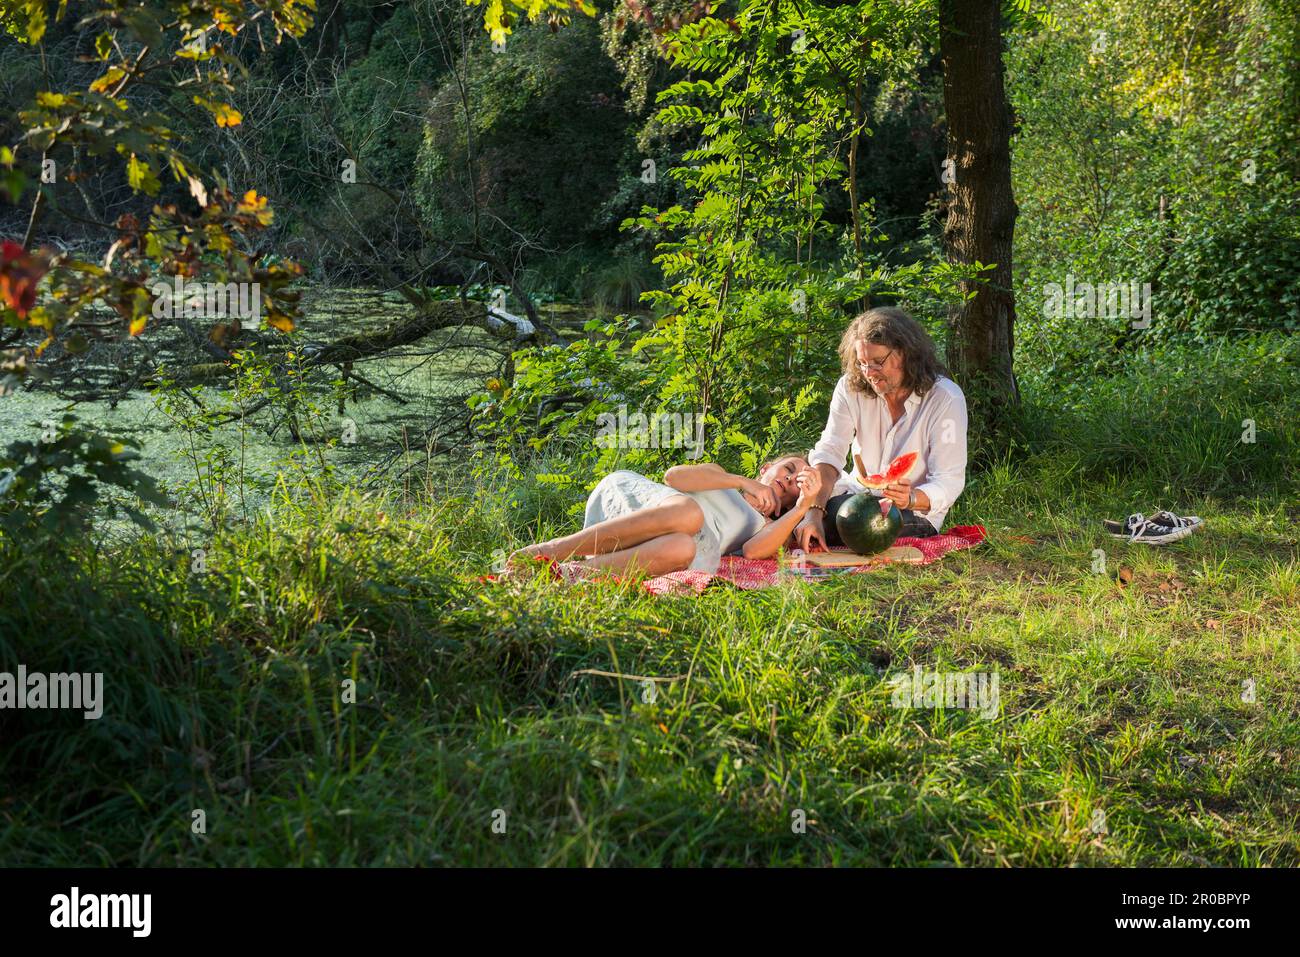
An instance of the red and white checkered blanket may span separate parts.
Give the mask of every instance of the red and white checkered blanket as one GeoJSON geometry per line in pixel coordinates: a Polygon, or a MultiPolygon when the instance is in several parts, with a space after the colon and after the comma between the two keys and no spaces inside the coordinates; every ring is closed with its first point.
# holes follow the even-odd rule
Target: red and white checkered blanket
{"type": "MultiPolygon", "coordinates": [[[[712,574],[701,571],[679,571],[647,580],[643,586],[653,594],[698,594],[715,582],[723,582],[745,590],[774,587],[780,580],[779,562],[775,559],[747,559],[740,557],[724,556],[717,572],[712,574]]],[[[895,546],[912,546],[921,551],[924,557],[918,564],[928,564],[938,560],[949,552],[974,547],[986,539],[986,531],[983,526],[953,526],[941,534],[925,538],[901,537],[894,542],[895,546]]],[[[852,574],[868,572],[887,565],[877,564],[844,568],[839,572],[852,574]]]]}
{"type": "MultiPolygon", "coordinates": [[[[746,559],[741,557],[723,556],[717,572],[689,571],[676,572],[643,581],[643,587],[653,594],[698,594],[714,583],[726,583],[746,591],[776,586],[781,578],[779,562],[775,559],[746,559]]],[[[975,547],[987,538],[984,526],[953,526],[942,534],[925,538],[901,537],[894,542],[895,546],[913,546],[923,554],[923,560],[912,564],[928,564],[938,560],[950,552],[975,547]]],[[[543,559],[556,580],[573,583],[598,576],[595,570],[579,562],[557,563],[543,559]]],[[[853,574],[867,572],[886,565],[878,563],[873,565],[851,566],[831,572],[807,573],[808,578],[828,577],[835,573],[853,574]]],[[[479,580],[486,582],[498,580],[497,575],[486,575],[479,580]]]]}

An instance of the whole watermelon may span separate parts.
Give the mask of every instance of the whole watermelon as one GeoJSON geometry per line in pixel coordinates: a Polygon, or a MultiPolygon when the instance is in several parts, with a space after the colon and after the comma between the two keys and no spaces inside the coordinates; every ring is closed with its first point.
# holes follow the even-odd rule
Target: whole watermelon
{"type": "Polygon", "coordinates": [[[854,495],[839,508],[835,518],[836,527],[844,544],[860,555],[873,555],[888,549],[899,536],[902,526],[901,514],[897,506],[890,502],[888,513],[881,512],[881,500],[866,492],[854,495]]]}

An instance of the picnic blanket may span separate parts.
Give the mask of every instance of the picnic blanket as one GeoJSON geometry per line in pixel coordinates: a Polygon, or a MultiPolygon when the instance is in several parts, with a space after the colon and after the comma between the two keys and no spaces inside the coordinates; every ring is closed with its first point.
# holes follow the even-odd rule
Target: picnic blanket
{"type": "MultiPolygon", "coordinates": [[[[644,581],[644,588],[654,594],[699,594],[713,583],[727,583],[744,591],[776,586],[780,580],[780,568],[777,559],[747,559],[740,557],[724,556],[716,573],[697,571],[679,571],[644,581]]],[[[982,525],[955,526],[938,535],[924,538],[900,537],[894,544],[902,546],[912,546],[921,551],[924,557],[918,564],[928,564],[938,560],[950,552],[974,547],[986,539],[986,530],[982,525]]],[[[886,566],[878,565],[866,565],[839,570],[832,574],[855,574],[867,572],[886,566]]]]}
{"type": "MultiPolygon", "coordinates": [[[[743,590],[761,589],[776,586],[781,579],[780,563],[775,559],[751,559],[723,555],[718,571],[712,573],[701,571],[680,571],[645,580],[643,587],[653,594],[699,594],[712,584],[725,583],[743,590]]],[[[954,551],[975,547],[986,539],[987,533],[982,525],[953,526],[943,533],[926,538],[900,537],[893,543],[898,546],[913,546],[923,554],[922,560],[913,564],[929,564],[954,551]]],[[[593,570],[579,562],[548,563],[551,573],[559,581],[574,582],[591,578],[593,570]]],[[[821,578],[836,574],[858,574],[887,566],[876,564],[810,573],[808,578],[821,578]]],[[[498,576],[487,575],[481,581],[496,581],[498,576]]],[[[831,550],[848,552],[847,547],[831,550]]]]}

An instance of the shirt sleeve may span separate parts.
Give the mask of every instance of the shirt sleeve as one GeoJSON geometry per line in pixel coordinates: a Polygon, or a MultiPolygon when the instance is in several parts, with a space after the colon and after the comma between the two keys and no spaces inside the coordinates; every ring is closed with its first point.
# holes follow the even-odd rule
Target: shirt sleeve
{"type": "Polygon", "coordinates": [[[927,434],[927,472],[923,483],[915,487],[926,494],[930,501],[930,512],[947,512],[964,489],[967,460],[967,438],[968,416],[964,395],[945,393],[945,401],[930,418],[927,434]]]}
{"type": "Polygon", "coordinates": [[[865,490],[855,476],[842,468],[839,477],[832,487],[832,496],[848,493],[857,493],[865,490]]]}
{"type": "Polygon", "coordinates": [[[814,467],[823,464],[829,464],[842,471],[845,466],[850,445],[856,433],[857,429],[853,406],[845,378],[841,377],[834,390],[831,400],[827,423],[820,438],[808,458],[809,464],[814,467]]]}

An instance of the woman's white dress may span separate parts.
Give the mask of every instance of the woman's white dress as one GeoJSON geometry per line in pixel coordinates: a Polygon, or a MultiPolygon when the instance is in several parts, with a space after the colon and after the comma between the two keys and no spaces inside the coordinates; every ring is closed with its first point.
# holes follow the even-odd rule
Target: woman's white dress
{"type": "Polygon", "coordinates": [[[716,572],[722,555],[737,551],[764,526],[765,520],[735,489],[723,489],[700,492],[682,492],[631,471],[618,471],[608,475],[598,483],[588,498],[583,527],[589,527],[602,521],[623,516],[658,504],[668,496],[683,495],[693,499],[700,505],[704,519],[700,532],[694,536],[696,548],[695,557],[688,569],[716,572]]]}

